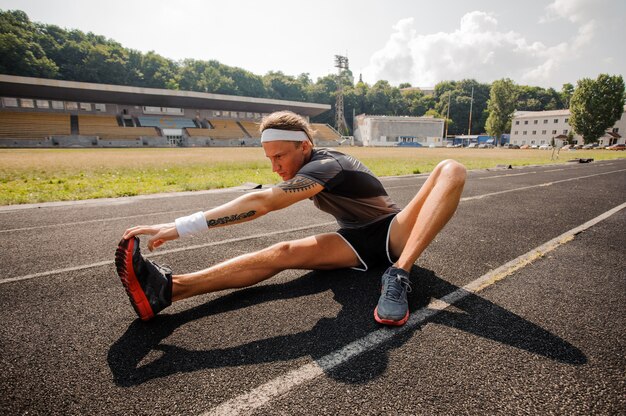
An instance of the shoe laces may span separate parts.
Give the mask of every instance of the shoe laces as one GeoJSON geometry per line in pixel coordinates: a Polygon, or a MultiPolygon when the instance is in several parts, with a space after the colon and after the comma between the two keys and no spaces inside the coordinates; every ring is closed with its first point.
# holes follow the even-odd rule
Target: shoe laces
{"type": "Polygon", "coordinates": [[[404,292],[410,293],[412,290],[409,279],[404,276],[398,275],[396,276],[391,276],[387,281],[385,296],[388,298],[391,298],[395,300],[401,300],[404,292]]]}

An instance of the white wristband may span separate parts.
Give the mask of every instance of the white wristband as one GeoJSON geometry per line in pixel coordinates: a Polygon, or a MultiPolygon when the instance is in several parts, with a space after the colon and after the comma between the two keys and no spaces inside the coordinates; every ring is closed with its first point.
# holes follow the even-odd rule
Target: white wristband
{"type": "Polygon", "coordinates": [[[177,218],[175,221],[175,225],[178,233],[180,237],[187,237],[208,230],[208,226],[203,212],[201,211],[194,214],[188,216],[177,218]]]}

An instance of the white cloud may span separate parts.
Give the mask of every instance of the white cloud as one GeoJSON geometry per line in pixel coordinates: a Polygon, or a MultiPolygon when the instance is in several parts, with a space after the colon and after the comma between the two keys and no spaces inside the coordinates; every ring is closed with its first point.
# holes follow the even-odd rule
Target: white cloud
{"type": "Polygon", "coordinates": [[[580,26],[574,39],[550,46],[541,42],[527,40],[521,33],[500,30],[495,14],[474,10],[462,16],[458,28],[450,32],[441,32],[429,34],[417,34],[413,18],[401,19],[393,28],[393,33],[383,48],[372,55],[369,64],[363,71],[364,80],[371,83],[383,78],[396,85],[402,82],[409,82],[415,86],[429,87],[443,80],[456,80],[471,78],[486,82],[506,77],[534,85],[546,85],[553,81],[560,68],[580,55],[580,50],[594,38],[595,20],[586,20],[589,2],[578,0],[556,0],[547,10],[560,11],[559,18],[566,18],[580,26]]]}
{"type": "Polygon", "coordinates": [[[576,37],[572,43],[572,52],[590,43],[596,34],[597,21],[606,21],[611,9],[610,7],[605,7],[607,4],[607,0],[555,0],[545,8],[546,14],[540,18],[539,22],[548,24],[560,19],[564,19],[578,26],[578,32],[576,37]]]}
{"type": "Polygon", "coordinates": [[[566,19],[573,23],[580,23],[588,21],[597,17],[598,13],[608,9],[608,8],[603,7],[608,3],[607,0],[555,0],[546,7],[546,14],[540,18],[540,22],[547,23],[557,20],[561,18],[566,19]]]}

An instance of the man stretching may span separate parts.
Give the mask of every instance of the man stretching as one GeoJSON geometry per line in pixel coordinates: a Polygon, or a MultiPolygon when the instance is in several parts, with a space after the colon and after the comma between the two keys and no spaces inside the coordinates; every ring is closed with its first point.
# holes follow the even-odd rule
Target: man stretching
{"type": "Polygon", "coordinates": [[[373,316],[378,323],[389,325],[403,325],[409,317],[407,294],[409,290],[409,271],[416,260],[453,215],[458,205],[466,177],[466,169],[456,161],[446,160],[439,163],[407,206],[401,209],[391,200],[381,183],[370,170],[354,158],[331,149],[314,148],[311,127],[303,118],[291,112],[283,111],[268,115],[261,123],[263,149],[274,170],[284,181],[272,188],[244,195],[213,209],[177,219],[173,223],[133,227],[125,231],[116,253],[117,272],[129,296],[132,305],[142,320],[148,320],[173,302],[193,296],[221,290],[251,286],[287,269],[323,270],[349,268],[365,271],[370,267],[383,264],[390,266],[382,276],[382,291],[373,316]],[[256,219],[270,212],[282,209],[304,199],[312,199],[316,207],[334,216],[340,227],[337,232],[320,234],[297,240],[282,242],[256,252],[239,256],[194,273],[175,275],[170,270],[142,257],[140,253],[138,235],[149,235],[148,248],[152,250],[171,240],[182,238],[219,227],[256,219]]]}

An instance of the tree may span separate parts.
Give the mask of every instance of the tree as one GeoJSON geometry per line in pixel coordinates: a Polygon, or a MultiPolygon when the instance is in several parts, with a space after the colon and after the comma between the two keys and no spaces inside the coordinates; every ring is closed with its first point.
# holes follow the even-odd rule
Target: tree
{"type": "Polygon", "coordinates": [[[518,102],[517,109],[524,111],[541,111],[562,109],[567,107],[563,103],[563,93],[559,93],[552,88],[545,89],[540,87],[532,86],[518,86],[518,102]]]}
{"type": "Polygon", "coordinates": [[[83,67],[84,81],[91,82],[114,84],[125,85],[127,82],[128,73],[126,69],[128,56],[125,48],[108,46],[104,44],[99,44],[94,47],[90,48],[89,52],[83,63],[83,67]]]}
{"type": "Polygon", "coordinates": [[[492,85],[488,105],[489,115],[486,121],[486,129],[489,135],[495,137],[496,141],[496,145],[500,145],[501,136],[510,129],[511,119],[517,103],[517,89],[512,80],[508,79],[496,80],[492,85]]]}
{"type": "Polygon", "coordinates": [[[286,75],[280,71],[269,71],[263,78],[263,82],[271,98],[286,100],[301,101],[305,101],[306,97],[306,88],[298,80],[292,76],[286,75]]]}
{"type": "Polygon", "coordinates": [[[564,84],[563,84],[561,92],[560,91],[561,100],[563,104],[564,108],[569,108],[571,97],[572,96],[575,89],[573,85],[570,83],[566,83],[564,84]]]}
{"type": "Polygon", "coordinates": [[[138,70],[141,74],[141,86],[156,88],[166,88],[171,81],[176,79],[178,68],[174,62],[161,56],[153,51],[149,51],[141,57],[138,70]]]}
{"type": "Polygon", "coordinates": [[[32,76],[37,77],[52,78],[56,76],[58,72],[58,68],[54,62],[47,58],[38,44],[26,41],[15,34],[11,33],[0,34],[0,73],[24,76],[32,76]]]}
{"type": "Polygon", "coordinates": [[[354,88],[354,92],[356,99],[355,110],[355,114],[363,114],[367,112],[367,94],[369,89],[369,85],[361,81],[356,84],[354,88]]]}
{"type": "Polygon", "coordinates": [[[596,80],[586,78],[579,80],[570,101],[570,116],[569,123],[576,132],[581,135],[586,144],[594,142],[603,135],[606,130],[615,124],[620,118],[624,110],[625,87],[622,75],[612,76],[605,74],[600,74],[596,80]]]}
{"type": "Polygon", "coordinates": [[[237,89],[235,83],[232,78],[225,74],[221,64],[216,61],[206,61],[189,59],[185,59],[182,63],[177,76],[179,89],[220,94],[235,94],[237,89]]]}
{"type": "Polygon", "coordinates": [[[421,90],[406,90],[401,92],[403,98],[405,102],[405,115],[416,116],[421,116],[430,108],[434,107],[435,102],[430,95],[428,100],[421,90]]]}
{"type": "Polygon", "coordinates": [[[53,60],[49,59],[39,42],[39,28],[31,22],[26,14],[21,11],[10,11],[4,12],[0,10],[0,73],[27,76],[52,78],[58,75],[58,67],[53,60]]]}
{"type": "Polygon", "coordinates": [[[468,98],[460,100],[467,106],[465,110],[466,114],[467,114],[464,121],[464,131],[469,131],[469,125],[470,105],[471,103],[472,117],[471,131],[475,133],[485,132],[484,124],[486,120],[481,117],[483,112],[487,107],[487,103],[489,99],[491,85],[480,83],[473,79],[466,79],[458,82],[458,86],[462,92],[461,95],[468,98]],[[472,89],[473,91],[473,105],[472,102],[472,89]]]}
{"type": "Polygon", "coordinates": [[[472,79],[466,79],[459,81],[446,81],[439,83],[435,86],[434,96],[436,103],[433,108],[440,114],[448,114],[448,102],[450,102],[450,107],[449,116],[454,122],[449,125],[448,130],[448,134],[466,134],[469,129],[469,125],[470,107],[472,111],[472,124],[471,131],[478,132],[484,131],[484,124],[485,120],[481,116],[487,105],[490,86],[487,84],[482,84],[472,79]],[[474,90],[473,99],[472,104],[472,89],[474,90]]]}
{"type": "Polygon", "coordinates": [[[385,80],[379,80],[371,87],[367,93],[366,99],[369,106],[369,113],[376,115],[392,115],[392,91],[393,87],[385,80]]]}

